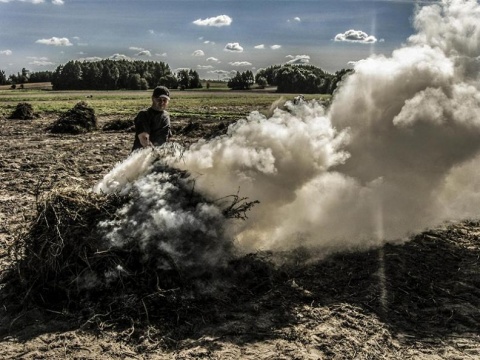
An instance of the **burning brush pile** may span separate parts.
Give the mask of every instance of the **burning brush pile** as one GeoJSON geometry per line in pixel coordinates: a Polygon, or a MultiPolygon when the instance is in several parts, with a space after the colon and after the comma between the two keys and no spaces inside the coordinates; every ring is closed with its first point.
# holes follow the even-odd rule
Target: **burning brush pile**
{"type": "MultiPolygon", "coordinates": [[[[81,319],[105,320],[99,313],[107,314],[112,323],[127,318],[142,321],[167,314],[174,317],[179,307],[188,305],[187,298],[209,297],[207,288],[214,271],[224,276],[224,280],[232,276],[242,277],[248,269],[251,276],[252,262],[245,266],[235,259],[233,243],[226,232],[224,224],[228,218],[245,218],[247,211],[257,202],[234,196],[214,201],[205,198],[194,190],[194,182],[187,172],[170,167],[152,157],[146,175],[125,184],[120,191],[94,191],[69,187],[55,189],[37,198],[37,215],[30,228],[16,244],[14,266],[0,279],[5,287],[5,296],[9,304],[20,304],[25,308],[36,306],[80,315],[81,319]]],[[[231,286],[238,282],[233,280],[231,286]]]]}

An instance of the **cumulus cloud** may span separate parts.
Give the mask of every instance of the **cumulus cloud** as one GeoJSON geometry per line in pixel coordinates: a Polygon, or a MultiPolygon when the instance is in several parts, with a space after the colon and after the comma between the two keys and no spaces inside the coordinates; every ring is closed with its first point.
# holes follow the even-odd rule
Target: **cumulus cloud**
{"type": "Polygon", "coordinates": [[[372,35],[369,35],[362,31],[351,29],[343,33],[340,33],[335,36],[334,40],[340,42],[351,42],[368,44],[372,43],[376,43],[377,41],[376,37],[372,35]]]}
{"type": "Polygon", "coordinates": [[[136,56],[143,57],[141,56],[151,57],[152,55],[150,51],[148,50],[142,50],[135,54],[136,56]]]}
{"type": "Polygon", "coordinates": [[[232,19],[227,15],[219,15],[219,16],[207,18],[205,19],[198,19],[192,22],[196,25],[201,26],[209,26],[218,27],[227,26],[231,25],[232,21],[232,19]]]}
{"type": "Polygon", "coordinates": [[[269,47],[273,50],[277,50],[281,48],[283,46],[276,44],[269,47]]]}
{"type": "MultiPolygon", "coordinates": [[[[299,17],[294,17],[293,20],[294,22],[301,22],[301,18],[299,17]]],[[[292,20],[288,19],[287,22],[291,22],[292,20]]]]}
{"type": "Polygon", "coordinates": [[[31,61],[30,60],[29,65],[36,66],[48,66],[56,64],[52,62],[45,59],[43,60],[37,59],[35,59],[31,61]]]}
{"type": "Polygon", "coordinates": [[[130,48],[129,46],[129,50],[137,51],[141,51],[145,50],[144,48],[140,47],[131,46],[130,48]]]}
{"type": "Polygon", "coordinates": [[[210,65],[197,65],[197,68],[202,70],[206,70],[211,69],[214,67],[210,65]]]}
{"type": "Polygon", "coordinates": [[[52,46],[71,46],[73,45],[69,40],[68,38],[61,38],[53,37],[49,39],[40,39],[35,42],[37,43],[52,46]]]}
{"type": "Polygon", "coordinates": [[[205,53],[201,50],[195,50],[192,54],[192,56],[199,57],[205,56],[205,53]]]}
{"type": "Polygon", "coordinates": [[[252,63],[245,61],[238,61],[234,62],[230,62],[228,63],[232,66],[238,67],[245,66],[251,66],[252,64],[252,63]]]}
{"type": "Polygon", "coordinates": [[[256,49],[265,49],[265,45],[264,44],[260,44],[253,47],[256,49]]]}
{"type": "Polygon", "coordinates": [[[235,43],[229,43],[225,45],[224,51],[233,52],[243,52],[243,47],[237,42],[235,43]]]}
{"type": "Polygon", "coordinates": [[[214,57],[208,57],[206,60],[207,62],[220,63],[220,60],[214,57]]]}
{"type": "Polygon", "coordinates": [[[291,60],[287,61],[288,64],[308,64],[310,61],[310,56],[308,55],[296,55],[294,56],[290,55],[285,56],[291,60]]]}
{"type": "Polygon", "coordinates": [[[0,55],[4,55],[8,56],[12,55],[12,51],[8,49],[4,50],[0,50],[0,55]]]}
{"type": "Polygon", "coordinates": [[[229,77],[236,73],[235,71],[231,72],[233,71],[217,70],[211,70],[213,71],[208,71],[209,74],[213,74],[218,76],[224,79],[229,77]]]}
{"type": "Polygon", "coordinates": [[[131,60],[131,58],[126,55],[117,53],[112,55],[109,58],[109,59],[114,60],[131,60]]]}
{"type": "Polygon", "coordinates": [[[167,53],[165,52],[163,53],[156,53],[155,56],[160,57],[167,57],[167,53]]]}
{"type": "Polygon", "coordinates": [[[64,1],[62,0],[52,0],[52,4],[55,5],[64,5],[64,1]]]}

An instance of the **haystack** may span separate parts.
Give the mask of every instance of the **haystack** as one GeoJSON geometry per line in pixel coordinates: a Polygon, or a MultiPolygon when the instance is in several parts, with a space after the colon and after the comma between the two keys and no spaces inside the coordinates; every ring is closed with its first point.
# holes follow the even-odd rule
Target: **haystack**
{"type": "Polygon", "coordinates": [[[31,120],[36,118],[39,116],[34,113],[33,107],[30,103],[22,102],[23,103],[18,103],[14,111],[10,116],[9,119],[31,120]]]}
{"type": "Polygon", "coordinates": [[[94,109],[89,106],[87,102],[82,101],[78,103],[64,114],[47,129],[53,133],[60,133],[79,134],[89,132],[97,129],[97,120],[94,109]]]}

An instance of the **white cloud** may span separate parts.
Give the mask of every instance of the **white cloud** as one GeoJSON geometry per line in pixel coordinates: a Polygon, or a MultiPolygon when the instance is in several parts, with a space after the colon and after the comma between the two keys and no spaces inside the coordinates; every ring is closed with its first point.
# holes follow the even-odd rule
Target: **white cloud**
{"type": "Polygon", "coordinates": [[[61,38],[53,37],[49,39],[40,39],[36,41],[36,43],[53,46],[71,46],[73,45],[69,40],[68,38],[61,38]]]}
{"type": "Polygon", "coordinates": [[[225,45],[224,51],[235,52],[243,52],[243,47],[241,47],[239,43],[229,43],[225,45]]]}
{"type": "Polygon", "coordinates": [[[364,32],[360,30],[355,30],[351,29],[347,31],[346,32],[337,34],[334,39],[335,41],[348,42],[362,43],[367,44],[374,43],[378,42],[375,36],[369,35],[364,32]]]}
{"type": "Polygon", "coordinates": [[[156,53],[155,56],[162,57],[167,57],[167,53],[163,52],[165,53],[156,53]]]}
{"type": "Polygon", "coordinates": [[[64,5],[64,1],[62,0],[52,0],[52,4],[55,5],[64,5]]]}
{"type": "Polygon", "coordinates": [[[232,19],[227,15],[219,15],[219,16],[203,19],[198,19],[192,22],[196,25],[201,26],[212,26],[217,27],[228,26],[232,23],[232,19]]]}
{"type": "Polygon", "coordinates": [[[210,57],[205,60],[208,62],[220,63],[220,60],[214,57],[210,57]]]}
{"type": "Polygon", "coordinates": [[[148,32],[149,34],[154,35],[155,35],[155,31],[153,29],[149,29],[148,32]]]}
{"type": "Polygon", "coordinates": [[[38,66],[48,66],[56,64],[54,63],[49,61],[43,60],[34,60],[28,63],[29,65],[38,66]]]}
{"type": "Polygon", "coordinates": [[[192,54],[192,56],[200,57],[205,56],[205,53],[201,50],[195,50],[192,54]]]}
{"type": "Polygon", "coordinates": [[[209,74],[214,74],[218,76],[218,77],[227,78],[231,77],[236,75],[236,71],[235,70],[231,71],[219,70],[211,70],[213,71],[208,71],[209,74]]]}
{"type": "Polygon", "coordinates": [[[228,63],[232,66],[251,66],[252,64],[252,63],[245,61],[239,61],[235,62],[230,62],[228,63]]]}
{"type": "Polygon", "coordinates": [[[148,50],[143,50],[139,52],[135,55],[140,57],[142,56],[152,57],[150,56],[152,56],[151,52],[148,50]]]}
{"type": "Polygon", "coordinates": [[[46,57],[41,57],[29,56],[31,57],[26,57],[27,59],[32,60],[46,61],[49,59],[46,57]]]}
{"type": "Polygon", "coordinates": [[[8,56],[12,55],[12,51],[8,49],[6,50],[2,50],[0,51],[0,55],[4,55],[8,56]]]}
{"type": "Polygon", "coordinates": [[[131,46],[133,47],[129,47],[129,50],[138,51],[142,51],[146,49],[139,47],[135,47],[131,46]]]}
{"type": "Polygon", "coordinates": [[[210,65],[197,65],[197,68],[202,70],[206,70],[211,69],[214,67],[210,65]]]}
{"type": "MultiPolygon", "coordinates": [[[[293,21],[297,22],[301,22],[301,21],[300,17],[295,17],[294,16],[293,21]]],[[[288,19],[287,22],[289,23],[293,20],[288,19]]]]}
{"type": "Polygon", "coordinates": [[[256,49],[265,49],[265,45],[264,44],[260,44],[253,47],[256,49]]]}
{"type": "Polygon", "coordinates": [[[299,55],[291,56],[293,55],[289,55],[285,57],[292,59],[288,61],[287,64],[308,64],[310,61],[310,56],[308,55],[299,55]]]}
{"type": "Polygon", "coordinates": [[[130,57],[127,56],[123,54],[120,54],[116,53],[109,57],[109,59],[114,60],[131,60],[130,57]]]}
{"type": "Polygon", "coordinates": [[[277,45],[273,45],[269,47],[273,50],[277,50],[281,48],[283,46],[279,45],[275,44],[277,45]]]}
{"type": "Polygon", "coordinates": [[[215,45],[215,42],[208,40],[207,40],[203,42],[205,43],[203,44],[208,44],[215,45]]]}

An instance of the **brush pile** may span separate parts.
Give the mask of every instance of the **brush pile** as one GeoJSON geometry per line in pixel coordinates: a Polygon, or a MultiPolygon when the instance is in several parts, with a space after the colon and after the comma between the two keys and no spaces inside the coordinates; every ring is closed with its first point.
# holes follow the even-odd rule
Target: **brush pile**
{"type": "Polygon", "coordinates": [[[39,116],[34,113],[33,107],[30,103],[22,102],[23,103],[18,103],[14,111],[10,116],[9,119],[31,120],[36,118],[39,116]]]}
{"type": "Polygon", "coordinates": [[[112,120],[106,123],[102,128],[103,131],[123,131],[130,132],[134,131],[134,121],[132,120],[127,120],[115,119],[117,120],[112,120]]]}
{"type": "Polygon", "coordinates": [[[94,109],[88,105],[85,101],[80,101],[71,109],[65,113],[47,129],[52,133],[57,133],[80,134],[92,131],[97,129],[97,120],[94,109]]]}
{"type": "MultiPolygon", "coordinates": [[[[106,317],[97,315],[106,313],[110,322],[117,324],[128,318],[130,322],[141,322],[155,318],[176,317],[178,311],[191,303],[192,299],[209,297],[215,286],[210,283],[213,271],[222,274],[224,278],[238,277],[252,279],[257,263],[253,260],[245,264],[234,257],[233,242],[224,235],[222,223],[228,218],[243,218],[254,202],[248,202],[237,196],[222,200],[225,210],[206,215],[210,207],[215,208],[214,204],[195,192],[186,172],[157,164],[149,176],[154,177],[166,204],[160,204],[154,196],[152,205],[147,203],[140,190],[134,187],[126,194],[100,194],[82,189],[67,187],[53,190],[40,196],[37,202],[37,215],[29,230],[16,244],[14,267],[0,278],[9,304],[19,304],[25,308],[38,306],[57,311],[68,311],[99,325],[96,321],[103,323],[106,317]],[[149,226],[149,219],[170,211],[175,215],[171,220],[177,224],[173,228],[166,224],[153,228],[149,226]],[[193,216],[204,216],[210,227],[197,224],[193,216]],[[186,219],[184,224],[178,225],[182,216],[186,219]],[[142,223],[135,222],[141,218],[146,218],[142,223]],[[175,203],[169,205],[171,199],[175,199],[175,203]]],[[[264,266],[258,266],[259,276],[266,274],[264,266]]],[[[239,282],[230,280],[230,288],[239,282]]]]}

